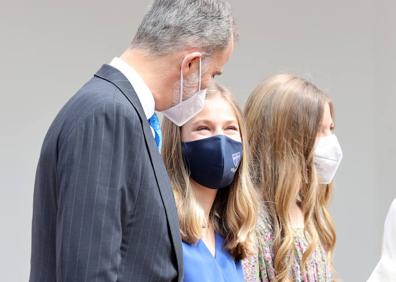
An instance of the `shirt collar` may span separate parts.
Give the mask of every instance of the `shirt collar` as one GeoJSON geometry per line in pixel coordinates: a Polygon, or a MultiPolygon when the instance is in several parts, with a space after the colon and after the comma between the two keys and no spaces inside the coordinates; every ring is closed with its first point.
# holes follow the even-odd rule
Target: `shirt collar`
{"type": "Polygon", "coordinates": [[[135,91],[142,106],[147,119],[151,118],[155,111],[155,101],[153,95],[151,91],[140,75],[134,70],[132,66],[131,66],[119,57],[115,57],[111,62],[110,65],[115,68],[119,70],[128,80],[131,84],[135,91]]]}

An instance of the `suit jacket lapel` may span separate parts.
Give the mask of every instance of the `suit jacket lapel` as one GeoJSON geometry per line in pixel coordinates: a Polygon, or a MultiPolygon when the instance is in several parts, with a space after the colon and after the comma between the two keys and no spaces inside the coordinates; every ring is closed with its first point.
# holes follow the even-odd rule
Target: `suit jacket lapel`
{"type": "Polygon", "coordinates": [[[132,86],[125,76],[116,69],[108,65],[103,65],[102,67],[95,75],[115,85],[124,95],[128,99],[139,115],[144,133],[146,143],[158,185],[159,191],[161,195],[169,225],[174,248],[175,248],[177,262],[178,266],[179,280],[181,279],[183,270],[182,253],[181,241],[176,207],[169,179],[161,157],[156,146],[149,124],[147,120],[140,102],[132,86]]]}

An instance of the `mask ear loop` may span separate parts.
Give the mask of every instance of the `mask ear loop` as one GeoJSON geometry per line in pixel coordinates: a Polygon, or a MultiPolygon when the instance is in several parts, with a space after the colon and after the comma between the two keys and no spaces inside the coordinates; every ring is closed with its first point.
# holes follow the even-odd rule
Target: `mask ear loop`
{"type": "Polygon", "coordinates": [[[200,56],[199,59],[199,78],[198,87],[198,91],[201,91],[201,83],[202,67],[202,61],[200,56]]]}
{"type": "Polygon", "coordinates": [[[180,98],[179,101],[179,105],[182,101],[183,95],[183,85],[184,81],[183,74],[183,68],[182,70],[185,60],[186,60],[186,56],[183,60],[183,61],[180,68],[180,90],[179,94],[180,98]]]}

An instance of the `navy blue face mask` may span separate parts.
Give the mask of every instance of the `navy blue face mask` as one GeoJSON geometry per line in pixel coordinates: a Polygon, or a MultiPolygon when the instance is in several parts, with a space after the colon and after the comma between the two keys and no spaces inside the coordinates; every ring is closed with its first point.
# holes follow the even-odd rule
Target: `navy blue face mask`
{"type": "Polygon", "coordinates": [[[187,168],[189,169],[191,178],[203,186],[214,189],[221,189],[227,187],[232,183],[242,157],[242,144],[230,138],[223,135],[219,135],[190,142],[182,142],[182,151],[187,168]]]}

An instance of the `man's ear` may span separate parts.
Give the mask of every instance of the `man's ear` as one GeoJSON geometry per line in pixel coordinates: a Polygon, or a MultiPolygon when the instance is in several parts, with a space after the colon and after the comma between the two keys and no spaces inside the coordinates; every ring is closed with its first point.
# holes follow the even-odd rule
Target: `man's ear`
{"type": "Polygon", "coordinates": [[[199,68],[199,64],[202,57],[202,53],[198,52],[194,52],[186,55],[183,60],[181,66],[181,70],[183,74],[184,77],[188,77],[189,76],[193,73],[197,73],[199,68]]]}

